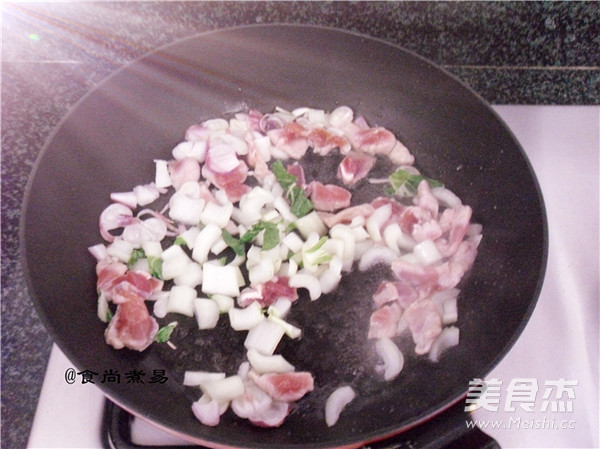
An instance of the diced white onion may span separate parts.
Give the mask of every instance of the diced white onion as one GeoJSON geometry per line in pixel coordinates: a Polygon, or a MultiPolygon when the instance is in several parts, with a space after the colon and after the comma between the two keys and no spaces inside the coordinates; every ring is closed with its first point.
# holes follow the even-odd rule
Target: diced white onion
{"type": "Polygon", "coordinates": [[[88,250],[94,257],[97,261],[100,261],[104,259],[108,256],[107,248],[104,244],[100,243],[89,247],[88,250]]]}
{"type": "Polygon", "coordinates": [[[200,215],[200,221],[206,225],[213,224],[221,228],[225,228],[230,220],[233,209],[233,204],[229,202],[221,206],[213,202],[209,202],[202,211],[200,215]]]}
{"type": "Polygon", "coordinates": [[[253,369],[259,374],[270,373],[279,373],[292,372],[295,370],[294,366],[287,361],[282,355],[263,355],[254,348],[250,348],[247,352],[247,357],[253,369]]]}
{"type": "Polygon", "coordinates": [[[162,273],[163,279],[168,280],[174,279],[176,277],[184,274],[188,265],[191,261],[183,249],[178,245],[173,245],[162,252],[161,259],[162,257],[162,273]]]}
{"type": "Polygon", "coordinates": [[[296,219],[295,224],[296,228],[305,239],[306,239],[311,232],[316,232],[320,236],[324,236],[327,232],[327,228],[319,216],[314,210],[300,218],[296,219]]]}
{"type": "Polygon", "coordinates": [[[431,187],[431,192],[438,201],[440,205],[444,207],[453,208],[458,207],[462,205],[460,198],[447,188],[443,187],[431,187]]]}
{"type": "Polygon", "coordinates": [[[281,339],[285,333],[283,327],[269,320],[263,320],[256,326],[249,331],[244,344],[247,349],[255,349],[263,355],[273,355],[274,352],[281,339]]]}
{"type": "Polygon", "coordinates": [[[100,291],[97,302],[97,315],[100,320],[105,323],[109,322],[108,317],[109,308],[108,301],[104,292],[100,291]]]}
{"type": "Polygon", "coordinates": [[[161,257],[162,253],[163,252],[161,243],[157,241],[144,241],[141,246],[144,252],[147,257],[161,257]]]}
{"type": "Polygon", "coordinates": [[[171,187],[172,183],[168,167],[168,162],[165,160],[160,160],[156,159],[158,160],[154,160],[155,164],[155,184],[157,188],[164,188],[171,187]]]}
{"type": "Polygon", "coordinates": [[[194,415],[201,423],[207,426],[217,426],[220,421],[220,407],[219,403],[215,399],[205,398],[205,395],[197,401],[193,402],[191,407],[194,415]]]}
{"type": "Polygon", "coordinates": [[[205,157],[207,148],[207,141],[183,141],[175,146],[172,151],[173,159],[179,160],[187,158],[191,158],[196,160],[201,163],[205,161],[205,157]]]}
{"type": "Polygon", "coordinates": [[[267,310],[268,314],[276,316],[280,318],[285,318],[285,317],[291,309],[292,303],[289,299],[281,297],[277,299],[274,303],[269,306],[267,310]]]}
{"type": "Polygon", "coordinates": [[[148,184],[146,185],[139,185],[133,188],[133,192],[136,198],[138,206],[144,206],[150,204],[160,197],[160,193],[158,189],[155,184],[148,184]]]}
{"type": "Polygon", "coordinates": [[[382,263],[389,265],[397,258],[396,254],[388,247],[383,245],[375,245],[365,251],[365,252],[360,259],[359,264],[359,270],[364,271],[372,267],[377,264],[382,263]]]}
{"type": "Polygon", "coordinates": [[[381,232],[380,231],[384,224],[390,217],[392,211],[391,204],[387,204],[378,208],[371,214],[367,220],[366,225],[366,229],[370,236],[373,241],[377,243],[382,240],[381,232]]]}
{"type": "Polygon", "coordinates": [[[236,397],[244,394],[244,385],[241,377],[237,375],[232,376],[222,379],[204,383],[201,386],[202,391],[210,397],[220,403],[226,402],[230,401],[236,397]]]}
{"type": "Polygon", "coordinates": [[[214,264],[204,264],[203,269],[203,275],[202,292],[211,295],[217,294],[234,297],[239,295],[238,271],[237,267],[231,266],[222,266],[214,264]]]}
{"type": "Polygon", "coordinates": [[[220,313],[217,303],[211,299],[205,298],[194,298],[194,313],[198,326],[200,330],[213,329],[217,325],[220,313]]]}
{"type": "Polygon", "coordinates": [[[423,264],[428,265],[435,263],[441,260],[443,257],[442,255],[433,241],[428,239],[421,242],[414,247],[413,252],[417,257],[423,264]]]}
{"type": "Polygon", "coordinates": [[[228,296],[215,294],[211,296],[211,300],[213,300],[217,305],[220,313],[226,313],[234,307],[234,300],[232,297],[228,296]]]}
{"type": "Polygon", "coordinates": [[[281,326],[284,330],[285,334],[289,337],[293,339],[299,338],[301,335],[301,329],[274,315],[268,315],[268,319],[277,324],[281,326]]]}
{"type": "Polygon", "coordinates": [[[349,386],[344,386],[336,389],[328,398],[325,405],[325,416],[326,424],[330,427],[336,424],[343,409],[355,398],[356,394],[354,390],[349,386]]]}
{"type": "Polygon", "coordinates": [[[404,364],[404,357],[402,353],[393,341],[388,338],[380,338],[375,344],[376,351],[383,361],[384,380],[388,381],[396,377],[402,369],[404,364]]]}
{"type": "Polygon", "coordinates": [[[222,230],[215,224],[212,223],[205,226],[197,235],[192,252],[192,258],[197,262],[202,264],[208,260],[208,255],[211,248],[222,235],[222,230]]]}
{"type": "Polygon", "coordinates": [[[134,210],[137,206],[137,199],[136,194],[132,191],[127,192],[112,192],[110,195],[110,199],[116,203],[122,204],[134,210]]]}
{"type": "Polygon", "coordinates": [[[312,275],[299,272],[294,275],[290,277],[288,282],[290,287],[299,288],[304,288],[308,290],[310,297],[313,301],[317,299],[321,296],[322,292],[321,286],[318,278],[312,275]]]}
{"type": "Polygon", "coordinates": [[[459,329],[453,325],[448,327],[444,328],[432,345],[428,356],[431,361],[437,362],[443,351],[451,347],[455,346],[459,344],[459,329]]]}
{"type": "Polygon", "coordinates": [[[224,372],[195,371],[185,371],[184,376],[183,385],[188,386],[199,386],[208,382],[213,382],[217,380],[225,379],[226,375],[224,372]]]}
{"type": "Polygon", "coordinates": [[[236,331],[247,330],[251,329],[260,323],[265,318],[260,305],[256,300],[248,306],[244,308],[231,308],[228,312],[231,327],[236,331]]]}
{"type": "Polygon", "coordinates": [[[186,286],[173,286],[170,291],[169,299],[167,308],[168,312],[177,313],[192,317],[194,316],[194,301],[197,296],[196,290],[194,288],[186,286]]]}
{"type": "Polygon", "coordinates": [[[342,128],[346,125],[350,124],[353,120],[354,114],[353,110],[347,106],[340,106],[335,109],[329,114],[329,122],[332,127],[337,128],[342,128]]]}
{"type": "Polygon", "coordinates": [[[275,268],[272,261],[266,258],[261,258],[257,263],[248,268],[248,273],[249,279],[251,284],[261,284],[266,282],[272,279],[275,274],[275,268]]]}
{"type": "Polygon", "coordinates": [[[108,255],[116,258],[120,261],[126,263],[130,259],[134,246],[133,244],[120,238],[115,238],[113,242],[107,247],[107,251],[108,255]]]}
{"type": "Polygon", "coordinates": [[[155,301],[153,307],[153,314],[158,318],[163,318],[167,315],[168,311],[169,300],[170,292],[168,291],[162,291],[160,292],[155,292],[152,297],[155,301]]]}

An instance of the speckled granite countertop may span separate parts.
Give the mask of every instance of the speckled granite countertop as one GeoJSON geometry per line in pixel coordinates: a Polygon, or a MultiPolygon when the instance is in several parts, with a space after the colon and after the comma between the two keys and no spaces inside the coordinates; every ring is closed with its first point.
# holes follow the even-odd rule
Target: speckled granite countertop
{"type": "Polygon", "coordinates": [[[27,293],[19,259],[18,231],[22,200],[26,183],[37,156],[54,128],[73,105],[87,92],[119,67],[153,49],[199,32],[236,25],[274,22],[305,23],[349,29],[399,44],[437,63],[463,80],[492,104],[600,104],[600,4],[593,2],[196,2],[105,2],[3,3],[2,8],[2,374],[2,445],[9,448],[25,447],[51,345],[51,339],[43,328],[27,293]]]}

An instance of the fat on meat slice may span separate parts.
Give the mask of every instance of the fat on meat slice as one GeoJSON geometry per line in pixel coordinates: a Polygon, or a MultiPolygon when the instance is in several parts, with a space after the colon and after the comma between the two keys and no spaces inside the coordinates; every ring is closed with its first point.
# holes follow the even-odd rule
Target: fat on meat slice
{"type": "Polygon", "coordinates": [[[164,281],[160,280],[143,271],[128,271],[112,288],[108,295],[113,297],[113,302],[118,303],[128,300],[134,300],[140,297],[143,299],[148,299],[153,292],[161,290],[164,284],[164,281]]]}
{"type": "Polygon", "coordinates": [[[368,333],[368,338],[393,338],[397,333],[398,325],[402,312],[400,305],[396,302],[384,306],[374,311],[370,318],[370,325],[368,333]]]}
{"type": "Polygon", "coordinates": [[[316,210],[320,211],[331,212],[350,206],[352,194],[348,190],[333,184],[329,184],[325,185],[317,181],[313,181],[307,186],[311,193],[310,196],[316,210]]]}
{"type": "Polygon", "coordinates": [[[312,374],[308,372],[271,373],[259,375],[251,371],[249,377],[256,385],[272,397],[275,401],[292,402],[301,398],[306,394],[314,389],[314,380],[312,374]]]}
{"type": "Polygon", "coordinates": [[[110,321],[105,331],[105,339],[107,343],[117,349],[127,348],[139,351],[143,351],[153,342],[159,327],[157,321],[151,316],[145,303],[141,297],[137,300],[132,300],[124,302],[118,305],[116,312],[110,321]]]}
{"type": "Polygon", "coordinates": [[[412,335],[413,340],[415,343],[415,354],[424,354],[428,353],[433,343],[442,331],[442,319],[434,304],[428,300],[423,300],[412,303],[403,313],[402,318],[408,326],[412,335]]]}
{"type": "Polygon", "coordinates": [[[337,174],[337,178],[341,180],[346,185],[353,185],[362,179],[366,177],[376,162],[376,158],[370,155],[356,152],[349,152],[338,166],[337,174]]]}

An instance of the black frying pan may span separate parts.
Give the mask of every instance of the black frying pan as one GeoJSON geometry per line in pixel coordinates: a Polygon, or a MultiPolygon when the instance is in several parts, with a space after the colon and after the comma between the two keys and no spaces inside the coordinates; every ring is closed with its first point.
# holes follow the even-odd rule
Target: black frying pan
{"type": "Polygon", "coordinates": [[[526,157],[512,135],[485,102],[457,80],[424,59],[385,42],[338,30],[300,26],[269,25],[228,29],[195,36],[152,53],[118,71],[89,94],[65,118],[40,156],[28,187],[22,224],[23,254],[31,293],[43,320],[54,339],[78,369],[97,372],[96,383],[112,399],[129,410],[187,438],[204,444],[243,447],[311,448],[355,445],[409,429],[463,399],[471,379],[485,376],[515,342],[532,311],[542,283],[547,251],[547,231],[541,194],[526,157]],[[196,390],[181,386],[184,369],[224,370],[234,374],[243,356],[243,334],[230,330],[224,317],[215,332],[197,332],[193,319],[182,319],[171,340],[179,349],[157,344],[143,353],[113,349],[103,342],[104,324],[97,320],[94,261],[85,248],[101,241],[96,223],[111,191],[123,191],[153,179],[155,158],[167,158],[188,125],[250,107],[269,112],[276,106],[293,108],[306,105],[331,110],[344,103],[363,114],[370,123],[388,127],[413,151],[419,167],[429,176],[441,180],[475,210],[473,220],[483,224],[484,238],[474,267],[462,284],[459,309],[460,346],[447,351],[436,365],[407,351],[404,372],[392,383],[381,382],[373,368],[377,360],[366,337],[371,296],[382,274],[376,270],[347,277],[337,291],[312,304],[304,297],[295,305],[292,320],[305,330],[301,343],[284,341],[279,349],[295,366],[313,371],[318,389],[302,400],[281,429],[259,429],[226,414],[217,428],[204,427],[193,416],[189,405],[200,396],[196,390]],[[326,396],[341,383],[351,383],[359,393],[333,428],[325,426],[323,406],[326,396]],[[145,384],[127,384],[123,375],[135,369],[147,373],[145,384]],[[103,373],[111,369],[122,374],[121,383],[99,383],[103,373]],[[168,381],[161,384],[148,382],[154,370],[165,370],[168,381]]]}

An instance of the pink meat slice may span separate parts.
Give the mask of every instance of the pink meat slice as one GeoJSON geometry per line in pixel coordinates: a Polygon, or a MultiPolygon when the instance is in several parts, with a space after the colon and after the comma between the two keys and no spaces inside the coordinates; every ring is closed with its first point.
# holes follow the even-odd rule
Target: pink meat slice
{"type": "Polygon", "coordinates": [[[383,306],[372,313],[370,320],[370,325],[368,334],[368,338],[389,338],[393,337],[397,334],[398,324],[402,314],[402,310],[398,303],[394,302],[383,306]]]}
{"type": "Polygon", "coordinates": [[[377,159],[373,156],[356,152],[349,152],[344,158],[338,167],[337,174],[337,178],[347,185],[354,185],[360,180],[366,177],[374,165],[376,160],[377,159]]]}
{"type": "Polygon", "coordinates": [[[153,342],[159,327],[157,321],[151,316],[145,303],[141,297],[137,300],[132,300],[124,302],[118,305],[116,312],[110,321],[105,331],[105,339],[107,343],[117,349],[127,348],[140,351],[144,350],[153,342]]]}
{"type": "Polygon", "coordinates": [[[314,389],[314,380],[311,372],[290,372],[288,373],[272,373],[250,376],[256,385],[271,396],[276,401],[290,402],[295,401],[301,398],[306,394],[314,389]]]}
{"type": "Polygon", "coordinates": [[[441,317],[433,303],[427,300],[423,300],[415,302],[408,307],[402,316],[402,318],[406,323],[411,331],[412,337],[415,343],[415,352],[418,354],[424,354],[428,353],[433,343],[442,331],[442,322],[441,317]]]}
{"type": "Polygon", "coordinates": [[[317,181],[314,181],[309,184],[308,188],[311,193],[310,197],[316,210],[320,211],[331,212],[350,206],[352,194],[347,190],[334,184],[325,185],[317,181]]]}

